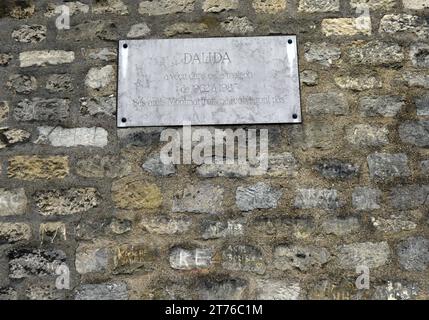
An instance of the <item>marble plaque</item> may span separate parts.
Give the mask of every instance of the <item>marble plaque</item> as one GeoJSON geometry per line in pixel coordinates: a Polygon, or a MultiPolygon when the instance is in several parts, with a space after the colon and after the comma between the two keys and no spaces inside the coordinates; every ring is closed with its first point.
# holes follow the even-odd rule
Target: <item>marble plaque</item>
{"type": "Polygon", "coordinates": [[[301,123],[300,92],[296,36],[265,36],[256,37],[203,38],[152,40],[123,40],[119,42],[118,99],[117,121],[118,127],[153,126],[181,126],[185,124],[196,125],[301,123]]]}

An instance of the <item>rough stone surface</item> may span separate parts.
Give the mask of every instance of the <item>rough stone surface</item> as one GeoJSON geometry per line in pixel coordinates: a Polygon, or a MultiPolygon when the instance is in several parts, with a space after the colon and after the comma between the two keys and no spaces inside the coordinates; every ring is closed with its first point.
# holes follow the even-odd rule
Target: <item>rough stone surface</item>
{"type": "Polygon", "coordinates": [[[89,116],[114,116],[116,113],[116,96],[113,95],[105,97],[89,97],[80,99],[81,105],[80,110],[82,115],[89,116]]]}
{"type": "Polygon", "coordinates": [[[132,26],[131,26],[130,30],[127,35],[128,38],[141,38],[145,37],[149,35],[151,31],[147,24],[145,23],[140,23],[132,26]]]}
{"type": "Polygon", "coordinates": [[[70,100],[66,99],[50,99],[34,98],[31,100],[26,99],[18,103],[14,110],[13,116],[16,120],[23,121],[48,121],[59,122],[67,120],[69,115],[70,107],[70,100]]]}
{"type": "Polygon", "coordinates": [[[370,154],[367,158],[368,162],[369,172],[372,179],[376,180],[387,181],[392,180],[399,177],[407,177],[411,175],[411,172],[408,165],[408,157],[404,154],[393,154],[379,153],[370,154]]]}
{"type": "Polygon", "coordinates": [[[360,110],[361,115],[371,117],[379,116],[388,117],[393,117],[397,115],[405,105],[404,98],[399,96],[370,96],[364,97],[360,100],[359,112],[360,110]]]}
{"type": "Polygon", "coordinates": [[[390,250],[389,246],[387,242],[380,242],[376,243],[370,242],[366,242],[364,243],[358,243],[347,245],[343,245],[338,248],[337,256],[339,265],[344,268],[349,269],[355,270],[356,267],[361,266],[365,266],[371,269],[374,268],[374,269],[384,265],[389,261],[390,254],[390,250]]]}
{"type": "Polygon", "coordinates": [[[170,254],[170,264],[173,269],[184,270],[201,269],[210,268],[213,253],[211,249],[201,249],[201,248],[190,250],[185,249],[181,248],[174,248],[170,254]]]}
{"type": "Polygon", "coordinates": [[[317,72],[310,70],[305,70],[300,73],[300,81],[308,86],[315,86],[318,84],[319,76],[317,72]]]}
{"type": "Polygon", "coordinates": [[[21,144],[25,143],[29,141],[32,134],[24,130],[20,129],[9,128],[5,127],[6,128],[0,128],[0,150],[3,149],[12,147],[12,146],[21,144]]]}
{"type": "Polygon", "coordinates": [[[361,91],[379,88],[382,88],[382,83],[379,77],[374,76],[370,75],[364,75],[352,76],[347,75],[343,76],[335,77],[335,84],[342,89],[347,89],[355,91],[361,91]]]}
{"type": "Polygon", "coordinates": [[[14,189],[8,189],[0,188],[0,216],[22,215],[26,213],[27,205],[27,199],[24,188],[14,189]]]}
{"type": "Polygon", "coordinates": [[[4,53],[0,53],[0,66],[7,66],[12,59],[13,57],[12,55],[4,53]]]}
{"type": "Polygon", "coordinates": [[[423,237],[419,236],[420,237],[411,237],[403,241],[398,245],[397,250],[399,258],[399,262],[404,269],[407,270],[425,271],[429,266],[429,240],[423,237]]]}
{"type": "Polygon", "coordinates": [[[221,23],[221,28],[226,31],[233,34],[242,35],[246,34],[251,33],[255,30],[250,20],[246,17],[228,17],[225,21],[221,23]]]}
{"type": "Polygon", "coordinates": [[[218,186],[209,184],[202,184],[198,185],[191,185],[187,186],[184,190],[176,194],[173,200],[173,204],[172,208],[173,212],[207,213],[214,214],[223,212],[222,204],[223,204],[224,193],[224,189],[218,186]]]}
{"type": "Polygon", "coordinates": [[[160,207],[162,203],[162,195],[157,185],[149,183],[138,177],[126,177],[113,182],[111,191],[112,193],[112,198],[117,207],[125,209],[154,209],[160,207]]]}
{"type": "Polygon", "coordinates": [[[208,30],[208,26],[204,23],[177,23],[167,27],[164,31],[164,35],[168,37],[172,37],[177,35],[188,34],[200,34],[204,33],[208,30]]]}
{"type": "Polygon", "coordinates": [[[0,243],[6,242],[7,243],[14,243],[16,242],[29,240],[31,237],[31,229],[29,225],[24,223],[0,223],[0,243]]]}
{"type": "Polygon", "coordinates": [[[40,66],[55,65],[68,64],[73,62],[75,58],[75,53],[70,51],[52,50],[48,50],[46,51],[33,51],[21,52],[19,55],[20,67],[25,68],[23,67],[40,66]]]}
{"type": "Polygon", "coordinates": [[[357,232],[361,227],[358,219],[353,217],[349,218],[330,218],[326,220],[322,223],[321,227],[326,234],[332,234],[338,236],[345,236],[345,235],[357,232]]]}
{"type": "Polygon", "coordinates": [[[410,185],[406,186],[399,186],[392,189],[390,193],[390,200],[391,204],[394,208],[402,210],[411,209],[415,209],[423,205],[428,205],[429,189],[429,185],[410,185]]]}
{"type": "Polygon", "coordinates": [[[90,158],[86,158],[78,159],[76,163],[76,173],[82,177],[93,178],[101,178],[105,177],[112,178],[118,178],[123,177],[131,173],[131,166],[128,161],[120,157],[116,156],[104,156],[96,155],[90,158]]]}
{"type": "Polygon", "coordinates": [[[367,6],[371,10],[389,10],[394,8],[398,5],[396,0],[350,0],[350,4],[352,8],[357,8],[361,6],[367,6]]]}
{"type": "Polygon", "coordinates": [[[266,269],[262,253],[258,248],[248,245],[236,245],[227,247],[222,253],[222,265],[224,269],[235,271],[239,271],[252,272],[258,274],[264,274],[266,269]]]}
{"type": "Polygon", "coordinates": [[[346,128],[346,138],[349,143],[357,147],[376,147],[385,145],[389,143],[389,131],[386,127],[372,126],[368,124],[359,124],[346,128]]]}
{"type": "Polygon", "coordinates": [[[7,85],[11,91],[12,90],[14,93],[21,94],[29,94],[33,92],[37,89],[37,81],[35,77],[26,75],[15,74],[10,76],[7,85]]]}
{"type": "Polygon", "coordinates": [[[233,10],[238,9],[239,4],[239,0],[220,0],[222,1],[216,0],[205,0],[202,6],[202,9],[206,12],[210,12],[217,13],[219,12],[233,10]]]}
{"type": "Polygon", "coordinates": [[[70,75],[64,74],[53,74],[48,77],[46,84],[46,89],[51,92],[55,93],[56,92],[66,92],[73,91],[73,80],[70,75]]]}
{"type": "Polygon", "coordinates": [[[402,123],[399,127],[399,135],[402,141],[402,142],[420,147],[429,147],[429,121],[409,121],[402,123]]]}
{"type": "Polygon", "coordinates": [[[75,300],[128,300],[129,297],[126,283],[122,282],[111,282],[113,283],[92,284],[82,285],[75,290],[75,300]]]}
{"type": "Polygon", "coordinates": [[[41,157],[39,156],[16,156],[12,158],[9,158],[8,177],[17,179],[26,180],[44,179],[48,180],[53,179],[61,179],[65,177],[69,174],[69,164],[68,157],[60,156],[41,157]]]}
{"type": "Polygon", "coordinates": [[[328,93],[320,93],[308,95],[307,104],[308,113],[314,115],[322,115],[326,114],[341,115],[346,115],[349,111],[349,106],[347,101],[343,94],[339,93],[332,92],[328,93]]]}
{"type": "Polygon", "coordinates": [[[194,10],[195,0],[161,0],[156,2],[152,1],[144,1],[140,2],[139,9],[139,13],[143,15],[155,16],[162,15],[180,13],[186,13],[190,12],[194,10]]]}
{"type": "Polygon", "coordinates": [[[77,273],[84,274],[94,272],[101,272],[106,271],[109,261],[109,249],[104,247],[99,247],[93,244],[80,244],[76,251],[76,256],[75,265],[77,273]]]}
{"type": "Polygon", "coordinates": [[[85,84],[89,90],[89,92],[93,93],[96,95],[108,95],[114,93],[115,85],[115,69],[113,65],[108,65],[101,68],[91,68],[88,73],[85,79],[85,84]]]}
{"type": "Polygon", "coordinates": [[[429,94],[425,94],[427,95],[424,95],[415,99],[416,109],[417,107],[417,115],[420,116],[429,116],[429,94]]]}
{"type": "Polygon", "coordinates": [[[0,123],[6,120],[8,120],[7,119],[9,115],[9,104],[7,102],[3,101],[1,101],[0,104],[0,123]]]}
{"type": "Polygon", "coordinates": [[[329,189],[298,189],[297,194],[295,198],[295,207],[303,209],[317,208],[328,209],[335,209],[341,206],[338,196],[337,190],[329,189]]]}
{"type": "Polygon", "coordinates": [[[256,300],[299,300],[300,296],[301,290],[299,283],[290,282],[282,280],[258,280],[256,290],[256,300]]]}
{"type": "Polygon", "coordinates": [[[98,127],[84,128],[72,128],[52,127],[48,127],[38,127],[39,137],[35,143],[51,145],[57,147],[75,147],[79,146],[92,147],[97,147],[101,148],[106,146],[108,143],[108,134],[106,130],[98,127]]]}
{"type": "Polygon", "coordinates": [[[322,20],[322,31],[325,36],[353,36],[361,34],[366,35],[371,35],[371,22],[369,17],[358,20],[360,19],[352,18],[344,18],[326,19],[322,20]]]}
{"type": "Polygon", "coordinates": [[[428,44],[418,43],[420,44],[415,44],[411,46],[410,53],[410,57],[412,62],[415,67],[428,68],[429,68],[429,46],[428,44]]]}
{"type": "Polygon", "coordinates": [[[327,44],[326,41],[322,43],[306,43],[304,47],[305,53],[305,59],[309,62],[316,62],[324,66],[328,67],[341,58],[341,49],[336,46],[327,44]]]}
{"type": "Polygon", "coordinates": [[[158,155],[152,157],[145,161],[143,165],[143,169],[151,173],[156,176],[169,176],[175,174],[176,172],[175,166],[172,163],[166,164],[163,163],[158,155]]]}
{"type": "Polygon", "coordinates": [[[352,202],[355,209],[363,211],[380,209],[381,208],[379,204],[380,199],[381,195],[381,190],[365,187],[358,187],[354,189],[352,196],[352,202]]]}
{"type": "Polygon", "coordinates": [[[388,218],[374,217],[371,218],[372,225],[379,231],[386,233],[397,233],[403,231],[410,231],[414,230],[417,226],[417,224],[409,220],[405,217],[400,215],[392,215],[388,218]]]}
{"type": "Polygon", "coordinates": [[[324,177],[328,179],[348,179],[358,175],[359,167],[353,164],[340,161],[341,160],[334,159],[328,160],[317,163],[313,168],[318,172],[324,177]]]}
{"type": "Polygon", "coordinates": [[[252,0],[252,5],[256,13],[275,14],[283,12],[287,7],[287,1],[285,0],[252,0]]]}
{"type": "Polygon", "coordinates": [[[238,208],[242,211],[251,211],[257,209],[261,209],[276,208],[279,200],[281,198],[282,194],[281,190],[278,190],[264,183],[261,182],[254,185],[247,187],[238,187],[236,193],[236,204],[238,208]]]}
{"type": "Polygon", "coordinates": [[[113,14],[124,15],[128,15],[129,12],[127,7],[122,0],[106,0],[101,2],[97,2],[93,5],[92,12],[95,14],[113,14]]]}
{"type": "Polygon", "coordinates": [[[381,19],[380,24],[379,33],[385,33],[390,34],[394,36],[401,37],[409,35],[413,36],[419,39],[425,39],[429,34],[429,28],[428,24],[426,20],[419,16],[407,14],[388,14],[381,19]]]}
{"type": "Polygon", "coordinates": [[[340,1],[338,0],[300,0],[299,2],[298,11],[303,12],[313,13],[318,12],[334,12],[339,11],[340,7],[340,1]]]}
{"type": "Polygon", "coordinates": [[[348,49],[347,53],[351,63],[355,64],[372,65],[376,66],[379,65],[386,66],[398,64],[402,63],[405,57],[402,47],[398,44],[394,43],[378,41],[372,41],[370,42],[358,42],[348,49]]]}
{"type": "Polygon", "coordinates": [[[13,31],[12,33],[12,37],[15,41],[23,43],[37,43],[42,41],[46,39],[46,34],[47,30],[46,26],[40,25],[24,25],[19,28],[13,31]]]}
{"type": "Polygon", "coordinates": [[[420,10],[424,9],[429,8],[429,3],[425,0],[402,0],[403,4],[406,9],[416,10],[420,10]]]}
{"type": "Polygon", "coordinates": [[[275,268],[283,271],[297,269],[301,271],[306,271],[312,268],[319,268],[325,264],[331,259],[330,254],[325,248],[321,248],[313,246],[286,246],[282,245],[276,247],[273,254],[274,256],[274,266],[275,268]]]}

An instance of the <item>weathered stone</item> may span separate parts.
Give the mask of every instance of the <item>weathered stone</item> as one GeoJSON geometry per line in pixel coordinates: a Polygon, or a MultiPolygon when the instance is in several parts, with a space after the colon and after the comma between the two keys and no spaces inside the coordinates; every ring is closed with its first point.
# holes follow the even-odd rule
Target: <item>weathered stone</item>
{"type": "Polygon", "coordinates": [[[210,239],[214,239],[231,237],[240,236],[244,234],[245,225],[243,220],[237,219],[239,220],[217,221],[204,220],[201,226],[202,232],[202,238],[206,240],[210,239]]]}
{"type": "Polygon", "coordinates": [[[318,172],[324,177],[330,179],[348,179],[358,175],[359,171],[359,166],[353,164],[340,161],[340,160],[334,159],[322,161],[318,163],[313,168],[318,172]]]}
{"type": "Polygon", "coordinates": [[[298,162],[292,153],[287,152],[279,154],[274,154],[269,156],[267,174],[272,177],[296,177],[298,173],[299,166],[298,162]]]}
{"type": "Polygon", "coordinates": [[[226,20],[221,23],[221,28],[225,31],[233,34],[242,35],[246,34],[251,33],[254,31],[254,27],[250,20],[246,17],[228,17],[226,20]]]}
{"type": "Polygon", "coordinates": [[[353,36],[361,34],[364,35],[371,35],[371,29],[372,29],[370,17],[352,18],[344,18],[322,19],[322,31],[325,36],[353,36]]]}
{"type": "Polygon", "coordinates": [[[37,81],[35,77],[26,75],[18,74],[14,74],[10,76],[9,77],[7,84],[6,82],[7,87],[13,91],[14,93],[23,94],[29,94],[37,89],[37,81]]]}
{"type": "Polygon", "coordinates": [[[307,209],[313,208],[326,209],[334,209],[338,208],[342,205],[338,198],[338,194],[337,190],[331,189],[298,189],[294,204],[296,208],[307,209]]]}
{"type": "Polygon", "coordinates": [[[18,295],[17,291],[10,287],[3,287],[1,288],[0,289],[0,301],[18,300],[18,295]]]}
{"type": "Polygon", "coordinates": [[[283,271],[288,270],[298,269],[301,271],[306,271],[313,268],[319,268],[325,264],[330,260],[330,253],[325,248],[312,246],[307,246],[293,245],[291,246],[281,245],[274,248],[274,259],[273,264],[275,268],[283,271]]]}
{"type": "Polygon", "coordinates": [[[429,3],[425,0],[402,0],[403,4],[406,9],[417,10],[422,10],[428,8],[429,8],[429,3]]]}
{"type": "Polygon", "coordinates": [[[211,280],[203,280],[201,284],[199,285],[198,294],[199,299],[206,300],[239,300],[244,299],[246,290],[248,286],[247,281],[240,279],[229,279],[215,280],[209,279],[211,280]]]}
{"type": "Polygon", "coordinates": [[[399,135],[403,143],[414,145],[420,147],[425,148],[429,147],[429,121],[406,121],[400,124],[398,131],[399,131],[399,135]]]}
{"type": "Polygon", "coordinates": [[[114,217],[109,225],[111,232],[117,235],[121,235],[127,233],[131,231],[133,227],[133,223],[131,220],[124,218],[118,218],[114,217]]]}
{"type": "MultiPolygon", "coordinates": [[[[315,229],[315,224],[313,219],[307,218],[293,218],[285,216],[280,215],[270,215],[268,216],[256,216],[252,224],[247,226],[248,229],[253,229],[256,233],[263,235],[282,237],[287,237],[292,236],[297,239],[306,239],[311,236],[315,229]]],[[[248,232],[250,233],[253,231],[251,230],[248,232]]]]}
{"type": "Polygon", "coordinates": [[[132,25],[129,32],[127,33],[127,37],[130,38],[142,38],[147,36],[150,34],[151,30],[146,23],[140,23],[138,24],[132,25]]]}
{"type": "Polygon", "coordinates": [[[162,195],[158,186],[155,184],[147,182],[140,177],[130,176],[114,181],[111,188],[112,198],[115,203],[116,207],[126,209],[154,209],[159,208],[162,204],[162,195]]]}
{"type": "Polygon", "coordinates": [[[195,0],[160,0],[155,2],[153,1],[144,1],[140,2],[139,9],[139,13],[143,15],[155,16],[162,15],[180,13],[186,13],[194,11],[195,0]]]}
{"type": "Polygon", "coordinates": [[[25,223],[0,223],[0,243],[4,242],[9,243],[14,243],[16,242],[30,240],[31,236],[31,229],[29,225],[25,223]]]}
{"type": "Polygon", "coordinates": [[[67,240],[66,226],[64,223],[60,222],[47,222],[45,223],[41,223],[39,228],[39,232],[40,242],[43,243],[53,243],[57,241],[63,241],[67,240]]]}
{"type": "MultiPolygon", "coordinates": [[[[82,3],[79,1],[75,1],[73,2],[67,2],[62,5],[64,5],[68,7],[70,16],[76,15],[82,13],[86,14],[87,13],[88,13],[90,8],[89,5],[82,3]]],[[[63,10],[62,11],[61,5],[57,5],[52,3],[48,3],[47,10],[44,15],[47,17],[52,17],[57,16],[61,14],[63,10]]]]}
{"type": "Polygon", "coordinates": [[[425,175],[429,175],[429,160],[425,160],[420,162],[420,169],[422,174],[425,175]]]}
{"type": "Polygon", "coordinates": [[[335,142],[339,142],[343,137],[342,133],[341,135],[343,125],[335,123],[329,123],[325,121],[315,119],[310,123],[304,122],[303,126],[293,126],[289,128],[290,140],[290,144],[298,148],[309,149],[307,148],[330,149],[336,147],[335,142]]]}
{"type": "Polygon", "coordinates": [[[313,13],[318,12],[334,12],[339,11],[340,7],[340,1],[338,0],[300,0],[299,3],[298,11],[301,12],[313,13]]]}
{"type": "Polygon", "coordinates": [[[100,68],[91,68],[88,73],[85,79],[85,84],[89,91],[91,93],[95,95],[100,95],[104,96],[109,95],[114,93],[116,86],[116,72],[114,66],[108,65],[100,68]]]}
{"type": "Polygon", "coordinates": [[[400,64],[403,62],[405,56],[404,55],[402,47],[396,43],[392,43],[375,40],[376,41],[364,42],[358,41],[354,45],[347,49],[347,53],[351,63],[354,64],[360,64],[378,66],[378,65],[387,66],[391,65],[400,64]]]}
{"type": "Polygon", "coordinates": [[[379,33],[385,33],[400,37],[402,37],[405,35],[411,35],[421,39],[427,38],[429,34],[429,26],[426,20],[422,17],[414,15],[404,14],[390,14],[383,16],[380,22],[379,33]]]}
{"type": "Polygon", "coordinates": [[[21,2],[16,2],[12,5],[14,5],[10,10],[9,15],[13,18],[20,19],[24,19],[32,17],[35,12],[35,4],[30,1],[19,1],[21,2]]]}
{"type": "Polygon", "coordinates": [[[262,182],[256,184],[248,187],[238,187],[236,193],[236,204],[238,208],[242,211],[251,211],[257,209],[265,209],[276,208],[279,201],[282,195],[282,191],[274,188],[262,182]]]}
{"type": "Polygon", "coordinates": [[[255,291],[257,300],[298,300],[300,296],[301,292],[301,288],[298,282],[291,282],[283,280],[263,280],[261,279],[256,281],[256,287],[255,291]]]}
{"type": "Polygon", "coordinates": [[[124,159],[118,156],[110,156],[92,155],[91,157],[87,157],[83,158],[77,160],[76,167],[76,172],[79,176],[91,178],[101,178],[105,177],[112,178],[118,178],[123,177],[131,173],[131,164],[124,159]]]}
{"type": "Polygon", "coordinates": [[[57,215],[61,216],[82,213],[98,206],[100,202],[100,196],[95,188],[72,188],[70,189],[66,189],[42,191],[37,191],[34,195],[33,199],[34,199],[37,212],[44,216],[48,216],[57,215]]]}
{"type": "Polygon", "coordinates": [[[0,217],[6,216],[17,215],[22,215],[26,213],[27,203],[27,198],[25,192],[23,188],[15,189],[8,189],[0,188],[0,217]]]}
{"type": "Polygon", "coordinates": [[[415,44],[411,46],[410,53],[410,57],[412,62],[415,67],[428,68],[429,68],[429,46],[428,44],[418,43],[420,44],[415,44]]]}
{"type": "Polygon", "coordinates": [[[233,10],[238,9],[239,4],[239,0],[205,0],[202,6],[202,8],[204,12],[208,12],[219,13],[219,12],[233,10]]]}
{"type": "Polygon", "coordinates": [[[171,250],[169,259],[170,265],[173,269],[183,270],[202,269],[206,269],[210,267],[212,263],[213,251],[210,249],[202,248],[204,249],[199,248],[190,250],[182,248],[176,247],[171,250]]]}
{"type": "Polygon", "coordinates": [[[163,216],[150,217],[146,218],[146,217],[141,220],[140,225],[143,229],[151,233],[162,235],[173,235],[186,233],[190,229],[192,225],[192,220],[187,217],[171,217],[163,215],[163,216]]]}
{"type": "Polygon", "coordinates": [[[379,116],[388,117],[393,117],[397,115],[405,105],[405,101],[404,97],[400,96],[371,96],[367,97],[363,97],[360,101],[359,110],[361,115],[371,117],[379,116]]]}
{"type": "Polygon", "coordinates": [[[8,177],[18,179],[30,181],[38,179],[50,180],[53,179],[61,179],[66,177],[69,173],[69,164],[68,157],[64,156],[15,156],[8,159],[8,177]]]}
{"type": "Polygon", "coordinates": [[[392,189],[390,195],[390,202],[393,207],[401,210],[416,209],[423,205],[428,205],[429,189],[429,185],[410,185],[406,186],[400,186],[392,189]]]}
{"type": "MultiPolygon", "coordinates": [[[[429,94],[427,94],[416,98],[415,101],[417,112],[417,116],[429,116],[429,94]]],[[[0,112],[1,114],[1,110],[0,112]]],[[[1,115],[0,117],[1,119],[1,115]]]]}
{"type": "Polygon", "coordinates": [[[70,100],[66,99],[58,99],[54,98],[52,99],[34,98],[31,100],[26,99],[18,103],[14,110],[13,116],[16,120],[23,121],[64,121],[68,119],[70,110],[70,100]]]}
{"type": "Polygon", "coordinates": [[[10,54],[2,53],[0,53],[0,66],[7,66],[12,59],[14,57],[10,54]]]}
{"type": "Polygon", "coordinates": [[[308,86],[314,86],[318,84],[319,76],[317,72],[310,70],[305,70],[300,73],[300,82],[308,86]]]}
{"type": "Polygon", "coordinates": [[[223,212],[223,207],[224,189],[218,186],[205,183],[201,184],[195,185],[189,185],[181,192],[177,193],[173,199],[172,212],[178,212],[205,213],[214,214],[223,212]]]}
{"type": "Polygon", "coordinates": [[[19,144],[27,142],[30,140],[31,134],[28,132],[24,130],[20,129],[0,128],[0,150],[6,148],[19,144]]]}
{"type": "Polygon", "coordinates": [[[367,158],[370,177],[375,180],[382,181],[390,181],[396,178],[407,177],[411,175],[411,172],[408,165],[408,158],[406,154],[397,154],[377,153],[369,154],[367,158]]]}
{"type": "Polygon", "coordinates": [[[365,187],[358,187],[353,190],[352,199],[352,203],[354,208],[362,211],[369,210],[373,210],[380,209],[379,203],[381,196],[381,190],[365,187]]]}
{"type": "Polygon", "coordinates": [[[397,233],[403,231],[409,231],[414,230],[418,225],[412,221],[408,220],[404,217],[400,215],[392,215],[387,219],[380,217],[372,217],[371,220],[372,224],[377,230],[382,232],[391,234],[392,233],[397,233]]]}
{"type": "Polygon", "coordinates": [[[374,126],[367,124],[358,124],[346,129],[346,140],[351,144],[358,147],[374,147],[381,146],[385,145],[389,143],[388,135],[389,131],[386,127],[382,127],[374,126]]]}
{"type": "Polygon", "coordinates": [[[46,89],[51,92],[68,92],[73,91],[73,81],[70,75],[64,74],[53,74],[48,77],[46,84],[46,89]]]}
{"type": "Polygon", "coordinates": [[[357,218],[352,217],[350,218],[330,218],[322,222],[321,227],[323,231],[327,234],[333,234],[337,236],[344,236],[353,233],[357,232],[360,228],[360,224],[357,218]]]}
{"type": "Polygon", "coordinates": [[[93,4],[92,10],[93,14],[110,14],[127,15],[129,14],[127,6],[124,4],[122,0],[105,0],[103,1],[98,1],[93,4]]]}
{"type": "Polygon", "coordinates": [[[429,88],[429,74],[418,72],[403,72],[402,75],[403,80],[404,80],[409,87],[428,88],[429,88]]]}
{"type": "Polygon", "coordinates": [[[252,272],[259,274],[265,274],[266,267],[263,256],[262,252],[258,248],[248,245],[235,245],[233,246],[228,246],[222,253],[222,267],[227,270],[235,271],[239,271],[252,272]]]}
{"type": "Polygon", "coordinates": [[[30,300],[38,300],[36,301],[45,300],[64,300],[65,296],[64,292],[57,289],[54,283],[48,283],[44,281],[40,283],[30,285],[25,291],[25,297],[30,300]]]}
{"type": "Polygon", "coordinates": [[[46,26],[40,25],[22,25],[21,27],[17,29],[12,32],[12,37],[15,41],[23,43],[37,43],[42,41],[46,39],[46,34],[47,30],[46,26]]]}
{"type": "Polygon", "coordinates": [[[348,114],[349,110],[348,102],[347,101],[343,94],[339,93],[331,92],[326,93],[320,93],[312,94],[308,95],[307,100],[307,110],[309,114],[316,115],[332,114],[337,115],[344,115],[348,114]]]}
{"type": "Polygon", "coordinates": [[[348,89],[356,91],[361,91],[373,89],[382,88],[382,83],[379,77],[368,75],[349,76],[339,76],[334,78],[336,85],[342,89],[348,89]]]}
{"type": "Polygon", "coordinates": [[[180,34],[199,34],[204,33],[208,30],[208,26],[204,23],[176,23],[172,25],[167,27],[166,27],[164,31],[164,35],[170,37],[180,34]]]}
{"type": "Polygon", "coordinates": [[[114,248],[113,264],[114,272],[119,273],[129,274],[139,269],[144,268],[152,269],[155,265],[154,263],[159,256],[158,250],[152,249],[141,243],[136,243],[126,244],[122,244],[114,248]]]}
{"type": "Polygon", "coordinates": [[[109,259],[111,255],[109,248],[103,247],[96,244],[80,244],[76,250],[76,256],[75,265],[77,273],[84,274],[94,272],[102,272],[106,271],[109,265],[109,259]]]}
{"type": "Polygon", "coordinates": [[[72,42],[92,41],[96,40],[113,41],[117,41],[121,38],[119,29],[117,24],[111,20],[103,19],[105,20],[95,20],[85,21],[77,25],[72,25],[70,30],[67,30],[67,32],[63,32],[57,33],[57,41],[72,42]]]}
{"type": "Polygon", "coordinates": [[[105,97],[94,97],[82,98],[80,99],[81,105],[80,110],[83,115],[88,116],[86,115],[93,116],[114,116],[116,113],[116,96],[112,95],[105,97]]]}
{"type": "Polygon", "coordinates": [[[122,282],[111,282],[113,283],[91,284],[81,285],[75,292],[75,300],[128,300],[128,292],[126,283],[122,282]]]}
{"type": "Polygon", "coordinates": [[[43,66],[52,65],[56,65],[72,63],[75,59],[75,55],[73,51],[49,50],[44,51],[31,51],[21,52],[19,55],[20,67],[43,66]]]}
{"type": "Polygon", "coordinates": [[[336,61],[340,59],[341,55],[341,49],[335,45],[324,43],[306,43],[304,47],[304,56],[307,62],[316,62],[324,66],[328,67],[332,65],[336,61]]]}
{"type": "Polygon", "coordinates": [[[92,147],[105,147],[108,143],[108,132],[103,128],[98,127],[84,128],[73,128],[51,127],[43,126],[45,127],[38,127],[39,136],[35,143],[42,144],[48,144],[57,147],[75,147],[79,146],[92,147]]]}
{"type": "Polygon", "coordinates": [[[114,48],[100,48],[92,49],[82,48],[81,51],[82,51],[82,55],[87,59],[103,61],[109,62],[110,61],[116,61],[117,57],[117,50],[114,48]]]}
{"type": "Polygon", "coordinates": [[[171,163],[167,164],[164,164],[161,160],[161,159],[158,153],[157,155],[151,157],[147,160],[145,162],[142,167],[143,167],[143,169],[151,173],[156,176],[170,176],[176,173],[175,165],[171,163]]]}
{"type": "Polygon", "coordinates": [[[356,243],[348,245],[343,245],[338,247],[337,251],[338,262],[339,266],[345,269],[351,269],[355,270],[359,266],[365,266],[371,269],[375,268],[374,269],[384,265],[389,261],[390,254],[390,250],[389,246],[387,242],[380,242],[376,243],[368,242],[363,243],[356,243]]]}
{"type": "Polygon", "coordinates": [[[350,0],[350,4],[352,8],[367,7],[372,11],[373,10],[389,10],[394,8],[398,5],[396,0],[350,0]]]}
{"type": "Polygon", "coordinates": [[[398,245],[397,249],[397,253],[399,257],[399,262],[404,269],[408,271],[424,271],[428,269],[429,265],[429,240],[423,237],[419,236],[417,237],[411,237],[403,241],[398,245]]]}
{"type": "Polygon", "coordinates": [[[376,286],[374,295],[373,295],[372,299],[377,300],[415,300],[418,294],[419,290],[415,285],[403,284],[399,282],[392,283],[390,280],[386,285],[380,286],[376,286]]]}
{"type": "Polygon", "coordinates": [[[286,8],[287,7],[286,0],[253,0],[252,5],[255,10],[256,14],[257,13],[276,14],[277,13],[283,12],[286,8]]]}
{"type": "Polygon", "coordinates": [[[0,101],[0,123],[6,120],[8,120],[7,119],[9,115],[9,106],[8,102],[4,101],[0,101]]]}
{"type": "Polygon", "coordinates": [[[56,269],[66,261],[66,256],[64,252],[60,250],[48,250],[26,249],[17,249],[9,252],[8,256],[9,260],[9,277],[13,279],[20,279],[35,276],[55,276],[56,272],[56,269]]]}

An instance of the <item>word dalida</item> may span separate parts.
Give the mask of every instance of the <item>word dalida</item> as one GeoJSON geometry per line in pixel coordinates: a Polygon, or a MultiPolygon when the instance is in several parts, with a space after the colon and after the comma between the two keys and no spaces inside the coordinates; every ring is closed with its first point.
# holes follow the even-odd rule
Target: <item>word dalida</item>
{"type": "Polygon", "coordinates": [[[184,53],[183,63],[186,64],[218,64],[231,63],[231,60],[227,52],[223,53],[219,52],[203,52],[199,53],[184,53]]]}

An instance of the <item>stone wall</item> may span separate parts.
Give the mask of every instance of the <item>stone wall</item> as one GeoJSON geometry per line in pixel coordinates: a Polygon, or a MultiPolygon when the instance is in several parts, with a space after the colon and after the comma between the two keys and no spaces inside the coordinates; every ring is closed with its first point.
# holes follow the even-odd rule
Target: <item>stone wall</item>
{"type": "Polygon", "coordinates": [[[429,1],[423,0],[101,0],[69,2],[71,30],[58,30],[55,25],[57,0],[2,0],[0,10],[0,299],[152,299],[161,298],[182,299],[348,299],[427,298],[429,294],[429,92],[429,1]],[[161,128],[116,129],[116,97],[117,39],[146,38],[271,35],[290,34],[298,35],[304,123],[295,125],[245,126],[269,129],[271,161],[266,173],[254,176],[247,168],[185,165],[165,166],[158,161],[161,128]],[[358,290],[355,284],[358,266],[369,267],[370,288],[358,290]],[[58,266],[65,265],[70,271],[70,289],[56,289],[58,266]]]}

